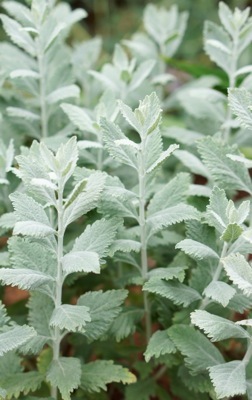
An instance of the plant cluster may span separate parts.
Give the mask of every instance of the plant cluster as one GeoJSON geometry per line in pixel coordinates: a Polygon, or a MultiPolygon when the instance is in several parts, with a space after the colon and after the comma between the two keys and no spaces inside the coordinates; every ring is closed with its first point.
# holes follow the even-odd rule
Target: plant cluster
{"type": "Polygon", "coordinates": [[[30,8],[15,1],[3,1],[0,18],[10,42],[1,42],[0,101],[0,232],[1,236],[0,273],[2,301],[0,305],[0,399],[103,400],[124,398],[128,400],[170,399],[193,400],[240,398],[252,400],[252,275],[250,257],[252,246],[251,206],[252,184],[250,176],[252,115],[252,67],[248,59],[252,33],[252,21],[249,8],[232,10],[223,2],[219,3],[219,24],[207,21],[204,28],[204,50],[215,66],[208,75],[180,77],[181,73],[169,67],[175,63],[174,56],[182,41],[187,26],[188,12],[179,12],[175,5],[168,10],[149,3],[144,11],[142,31],[116,45],[111,59],[99,68],[102,44],[100,37],[70,46],[66,40],[72,26],[87,16],[86,11],[79,9],[72,11],[68,5],[51,0],[32,0],[30,8]],[[26,300],[9,305],[6,299],[7,288],[16,287],[25,292],[26,300]]]}

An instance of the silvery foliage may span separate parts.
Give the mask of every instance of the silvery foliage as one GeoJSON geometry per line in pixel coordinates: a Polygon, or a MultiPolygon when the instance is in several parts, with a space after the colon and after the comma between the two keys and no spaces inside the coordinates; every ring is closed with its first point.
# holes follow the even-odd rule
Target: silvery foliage
{"type": "Polygon", "coordinates": [[[61,357],[60,352],[61,341],[71,332],[80,332],[90,341],[95,340],[104,335],[121,310],[121,306],[128,292],[123,289],[100,292],[88,292],[78,298],[77,305],[63,304],[62,290],[66,278],[72,274],[100,274],[100,267],[108,253],[121,222],[118,218],[107,219],[103,218],[88,226],[73,242],[67,251],[64,247],[66,230],[71,223],[96,207],[103,191],[106,178],[105,173],[84,170],[84,177],[80,180],[74,178],[78,156],[76,137],[72,137],[67,143],[60,146],[55,155],[43,143],[33,142],[32,146],[17,157],[18,167],[15,172],[23,183],[23,190],[14,192],[11,196],[16,221],[11,238],[7,244],[10,257],[10,267],[0,269],[0,278],[2,283],[30,291],[28,325],[19,326],[10,322],[3,307],[1,313],[0,351],[1,361],[5,363],[7,372],[0,377],[1,396],[6,393],[7,398],[36,390],[44,380],[51,385],[51,396],[56,399],[58,389],[64,400],[70,399],[70,393],[79,386],[85,391],[98,391],[111,381],[133,382],[136,378],[128,370],[109,362],[106,374],[99,374],[102,363],[83,364],[80,359],[72,357],[61,357]],[[46,367],[42,371],[38,364],[38,371],[26,373],[19,368],[17,375],[13,375],[11,366],[14,349],[24,354],[40,354],[46,345],[48,356],[46,367]],[[84,377],[89,373],[96,374],[97,369],[97,375],[95,383],[84,377]]]}

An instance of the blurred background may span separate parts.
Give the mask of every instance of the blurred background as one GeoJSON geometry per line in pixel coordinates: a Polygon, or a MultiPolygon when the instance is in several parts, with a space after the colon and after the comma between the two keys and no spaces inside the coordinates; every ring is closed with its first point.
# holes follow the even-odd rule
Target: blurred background
{"type": "MultiPolygon", "coordinates": [[[[67,2],[73,9],[78,8],[84,8],[88,13],[88,18],[84,20],[82,24],[78,26],[73,30],[71,40],[76,41],[80,41],[90,36],[99,35],[103,37],[103,47],[105,51],[109,52],[113,51],[114,44],[124,38],[129,38],[136,30],[141,29],[141,25],[143,10],[148,3],[152,3],[164,6],[168,8],[173,4],[177,4],[180,11],[188,10],[190,14],[189,22],[186,34],[178,53],[177,52],[176,57],[186,58],[188,60],[193,59],[203,53],[202,39],[203,23],[206,19],[214,21],[218,21],[217,12],[219,0],[213,0],[208,1],[204,0],[121,0],[57,0],[67,2]]],[[[247,6],[252,6],[252,0],[226,0],[225,2],[232,8],[238,7],[243,8],[247,6]]],[[[4,40],[4,35],[1,29],[0,34],[0,39],[4,40]]],[[[22,3],[29,3],[29,0],[17,0],[22,3]]]]}

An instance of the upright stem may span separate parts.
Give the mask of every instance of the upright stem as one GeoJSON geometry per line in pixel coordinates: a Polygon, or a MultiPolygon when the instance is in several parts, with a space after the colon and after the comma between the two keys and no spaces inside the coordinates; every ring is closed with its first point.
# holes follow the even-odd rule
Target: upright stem
{"type": "MultiPolygon", "coordinates": [[[[235,88],[236,84],[236,75],[238,59],[238,35],[236,31],[234,34],[233,40],[232,59],[230,68],[229,79],[229,88],[231,89],[235,88]]],[[[232,120],[232,111],[230,107],[229,106],[227,110],[226,121],[226,126],[223,133],[223,137],[225,142],[228,143],[229,141],[231,129],[230,124],[232,120]]]]}
{"type": "MultiPolygon", "coordinates": [[[[63,216],[63,189],[60,184],[59,187],[57,206],[58,220],[57,241],[57,275],[56,279],[55,302],[55,308],[59,308],[62,303],[62,291],[63,277],[62,268],[63,246],[64,233],[63,216]]],[[[60,348],[61,336],[59,328],[55,327],[54,329],[53,344],[53,360],[58,362],[60,354],[60,348]]],[[[57,388],[52,387],[51,392],[51,396],[57,400],[57,388]]]]}
{"type": "MultiPolygon", "coordinates": [[[[146,223],[145,212],[145,206],[146,184],[146,176],[144,161],[145,144],[145,140],[143,138],[142,142],[142,146],[139,155],[139,175],[138,173],[139,179],[139,221],[140,229],[141,251],[141,265],[142,275],[144,282],[147,278],[148,270],[147,247],[146,223]]],[[[147,292],[144,291],[143,295],[144,303],[145,314],[146,336],[146,340],[148,344],[151,335],[151,321],[150,304],[149,304],[147,292]]]]}
{"type": "Polygon", "coordinates": [[[42,49],[42,47],[38,40],[38,66],[40,78],[40,103],[41,123],[41,134],[42,138],[46,138],[48,135],[48,120],[46,102],[46,72],[44,66],[44,53],[42,49]]]}

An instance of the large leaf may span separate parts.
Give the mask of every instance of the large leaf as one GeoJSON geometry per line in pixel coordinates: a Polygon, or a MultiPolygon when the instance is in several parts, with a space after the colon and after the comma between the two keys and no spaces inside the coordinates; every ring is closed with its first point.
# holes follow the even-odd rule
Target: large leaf
{"type": "Polygon", "coordinates": [[[188,367],[193,374],[195,374],[206,371],[209,367],[214,366],[218,364],[224,363],[224,359],[219,350],[201,333],[190,326],[184,325],[175,325],[168,330],[169,335],[177,347],[186,358],[185,359],[186,366],[188,367]]]}
{"type": "Polygon", "coordinates": [[[0,270],[0,280],[7,285],[17,286],[21,289],[26,290],[33,290],[42,286],[50,283],[54,281],[52,277],[39,271],[31,270],[22,268],[18,269],[2,268],[0,270]]]}
{"type": "Polygon", "coordinates": [[[76,390],[80,384],[81,380],[81,364],[79,359],[70,357],[60,357],[59,360],[53,360],[51,364],[47,373],[47,379],[53,387],[57,387],[61,394],[63,400],[71,400],[71,394],[75,388],[76,390]]]}
{"type": "Polygon", "coordinates": [[[121,310],[121,306],[123,302],[127,295],[127,291],[122,289],[118,290],[112,290],[104,292],[99,291],[91,292],[86,293],[78,298],[78,306],[85,306],[89,308],[89,313],[91,318],[91,322],[86,322],[84,334],[89,340],[95,340],[97,339],[107,332],[107,331],[116,317],[117,317],[121,310]]]}
{"type": "Polygon", "coordinates": [[[144,284],[143,289],[151,293],[155,293],[163,297],[167,298],[171,300],[178,305],[182,305],[185,307],[189,306],[193,302],[201,299],[200,294],[194,289],[190,287],[179,282],[167,282],[162,280],[152,279],[144,284]]]}
{"type": "Polygon", "coordinates": [[[228,96],[230,108],[237,117],[238,120],[241,125],[247,128],[252,129],[252,112],[251,108],[252,102],[252,97],[251,92],[250,92],[244,88],[237,88],[235,89],[229,89],[229,96],[228,96]]]}
{"type": "Polygon", "coordinates": [[[54,309],[52,314],[50,322],[50,326],[59,328],[61,330],[66,330],[72,332],[81,331],[85,327],[86,323],[92,321],[89,312],[89,308],[85,306],[73,305],[64,304],[54,309]]]}
{"type": "Polygon", "coordinates": [[[201,310],[197,310],[190,314],[192,323],[202,329],[205,333],[213,342],[222,340],[230,338],[244,338],[249,339],[250,337],[249,333],[244,329],[237,325],[233,322],[224,318],[212,314],[206,311],[201,310]]]}
{"type": "Polygon", "coordinates": [[[231,286],[224,282],[220,281],[211,281],[210,284],[205,287],[203,294],[209,298],[219,303],[224,307],[226,307],[229,303],[231,299],[235,296],[236,292],[236,290],[231,286]]]}
{"type": "Polygon", "coordinates": [[[33,392],[38,389],[41,385],[44,379],[44,375],[36,371],[31,371],[24,373],[16,373],[2,378],[2,380],[0,376],[0,385],[6,390],[7,394],[6,400],[10,400],[14,397],[19,399],[21,394],[27,395],[29,392],[33,392]]]}
{"type": "Polygon", "coordinates": [[[84,251],[78,251],[76,252],[71,252],[65,255],[62,260],[62,267],[65,274],[69,274],[75,272],[86,272],[86,273],[90,272],[97,273],[97,275],[100,271],[100,266],[99,257],[97,253],[96,252],[84,251]]]}
{"type": "Polygon", "coordinates": [[[208,168],[216,182],[217,182],[219,186],[227,190],[242,190],[248,193],[252,194],[252,189],[251,180],[247,169],[242,163],[238,163],[227,157],[227,153],[228,154],[240,155],[236,147],[223,144],[222,142],[216,139],[211,137],[207,137],[199,141],[198,149],[205,164],[208,168]]]}
{"type": "Polygon", "coordinates": [[[106,390],[107,389],[106,384],[113,382],[121,382],[125,384],[135,383],[136,377],[127,369],[119,365],[114,365],[113,361],[98,360],[84,365],[82,368],[81,383],[81,388],[88,392],[100,392],[101,389],[106,390]]]}
{"type": "Polygon", "coordinates": [[[184,239],[183,241],[179,242],[176,246],[176,248],[180,249],[193,258],[197,260],[201,260],[205,258],[212,258],[216,260],[220,259],[219,258],[219,255],[212,249],[206,245],[204,244],[191,239],[184,239]]]}
{"type": "Polygon", "coordinates": [[[210,373],[210,377],[214,385],[218,399],[221,399],[225,397],[230,397],[238,395],[246,394],[246,373],[245,369],[247,365],[241,361],[232,361],[227,363],[213,366],[209,368],[210,373]]]}

